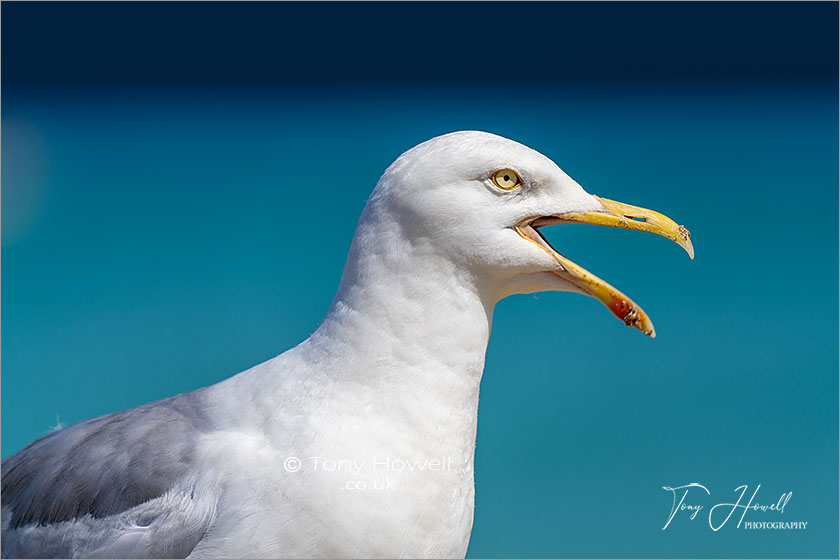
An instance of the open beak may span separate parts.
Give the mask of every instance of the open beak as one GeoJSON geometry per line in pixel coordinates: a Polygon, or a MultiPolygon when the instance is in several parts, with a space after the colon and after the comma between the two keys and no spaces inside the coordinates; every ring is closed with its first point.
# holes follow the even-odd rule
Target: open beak
{"type": "Polygon", "coordinates": [[[651,232],[671,239],[684,248],[693,260],[694,251],[688,230],[662,214],[654,211],[598,197],[594,197],[603,205],[604,211],[572,212],[549,216],[540,216],[529,218],[517,224],[514,228],[520,236],[536,244],[549,253],[557,262],[560,267],[552,273],[599,300],[627,325],[634,327],[651,337],[655,337],[655,330],[649,317],[638,305],[621,292],[557,252],[538,231],[543,226],[565,223],[584,223],[651,232]]]}

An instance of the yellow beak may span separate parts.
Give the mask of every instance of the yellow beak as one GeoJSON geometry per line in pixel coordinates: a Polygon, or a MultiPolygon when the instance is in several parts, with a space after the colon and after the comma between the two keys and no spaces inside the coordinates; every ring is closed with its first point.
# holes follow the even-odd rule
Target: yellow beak
{"type": "Polygon", "coordinates": [[[651,232],[671,239],[684,248],[693,260],[694,252],[689,231],[666,216],[654,211],[606,199],[595,197],[603,205],[604,211],[576,212],[530,218],[519,223],[515,228],[519,235],[543,248],[555,259],[559,266],[553,273],[605,304],[618,318],[624,321],[626,325],[634,327],[651,337],[655,337],[655,332],[652,322],[646,313],[628,297],[604,281],[563,256],[552,247],[538,231],[541,226],[563,223],[585,223],[651,232]]]}

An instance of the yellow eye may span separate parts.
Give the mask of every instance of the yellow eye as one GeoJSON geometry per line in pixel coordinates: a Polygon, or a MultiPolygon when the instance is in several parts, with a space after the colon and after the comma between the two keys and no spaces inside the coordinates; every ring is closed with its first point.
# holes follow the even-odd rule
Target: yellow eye
{"type": "Polygon", "coordinates": [[[504,190],[512,190],[518,187],[522,184],[522,180],[516,172],[510,169],[503,169],[493,173],[492,180],[497,187],[504,190]]]}

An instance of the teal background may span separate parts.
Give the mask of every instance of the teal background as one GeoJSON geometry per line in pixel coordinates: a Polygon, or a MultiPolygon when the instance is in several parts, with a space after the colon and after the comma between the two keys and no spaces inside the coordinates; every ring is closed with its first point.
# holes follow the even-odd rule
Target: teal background
{"type": "MultiPolygon", "coordinates": [[[[358,72],[316,64],[334,57],[299,53],[277,61],[285,46],[249,54],[247,40],[262,28],[238,27],[211,5],[128,4],[136,17],[160,18],[159,37],[141,48],[111,27],[95,25],[89,15],[118,7],[85,5],[87,17],[47,2],[42,13],[3,3],[2,177],[2,456],[8,456],[53,428],[214,383],[294,346],[316,327],[332,299],[359,215],[380,173],[403,151],[432,136],[460,129],[483,129],[520,141],[548,155],[590,192],[663,212],[691,229],[697,254],[694,262],[665,238],[608,228],[559,226],[543,230],[558,250],[626,292],[648,312],[658,329],[655,341],[627,328],[594,299],[559,293],[510,297],[497,306],[482,388],[476,458],[476,512],[470,557],[838,557],[838,192],[837,5],[635,4],[633,9],[606,3],[484,7],[481,17],[468,6],[408,5],[422,15],[448,9],[447,30],[485,16],[526,28],[590,14],[570,32],[598,44],[566,64],[552,35],[499,59],[463,43],[437,45],[430,54],[405,45],[402,53],[380,52],[382,68],[360,55],[358,72]],[[746,521],[809,521],[806,531],[743,530],[734,519],[714,533],[701,513],[694,522],[679,514],[664,532],[672,497],[660,487],[700,482],[713,492],[704,505],[734,501],[736,486],[761,484],[757,501],[774,504],[782,492],[794,492],[783,514],[748,512],[746,521]],[[204,60],[224,48],[184,23],[200,16],[236,30],[246,47],[229,40],[230,59],[204,60]],[[700,44],[704,18],[743,31],[730,43],[700,44]],[[807,24],[790,28],[801,50],[780,58],[776,29],[793,19],[807,24]],[[447,48],[474,58],[487,75],[458,74],[459,61],[441,56],[447,48]],[[64,43],[48,31],[69,18],[80,44],[64,43]],[[98,58],[77,57],[98,38],[113,42],[98,58]],[[77,61],[76,73],[61,70],[60,58],[77,61]],[[196,64],[175,67],[186,51],[196,64]],[[685,18],[667,19],[673,10],[686,10],[685,18]]],[[[353,66],[344,38],[298,19],[299,27],[328,43],[353,66]]],[[[227,10],[321,11],[346,8],[270,5],[239,8],[223,3],[227,10]]],[[[357,4],[352,15],[386,26],[389,16],[357,4]]]]}

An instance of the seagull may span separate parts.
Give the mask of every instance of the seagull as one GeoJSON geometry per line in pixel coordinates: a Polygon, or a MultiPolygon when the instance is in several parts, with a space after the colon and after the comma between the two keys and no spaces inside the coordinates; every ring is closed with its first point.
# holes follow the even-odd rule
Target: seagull
{"type": "MultiPolygon", "coordinates": [[[[495,303],[508,295],[558,290],[592,295],[629,326],[655,337],[652,320],[629,297],[557,252],[539,231],[547,225],[584,223],[651,232],[673,240],[694,257],[689,231],[660,213],[589,194],[549,158],[515,141],[481,131],[460,131],[430,139],[401,154],[381,176],[360,218],[335,298],[320,326],[297,347],[216,384],[132,409],[82,421],[41,438],[2,462],[2,557],[219,558],[444,558],[465,557],[473,524],[474,504],[473,468],[479,392],[495,303]]],[[[319,248],[300,231],[294,241],[319,248]]]]}

